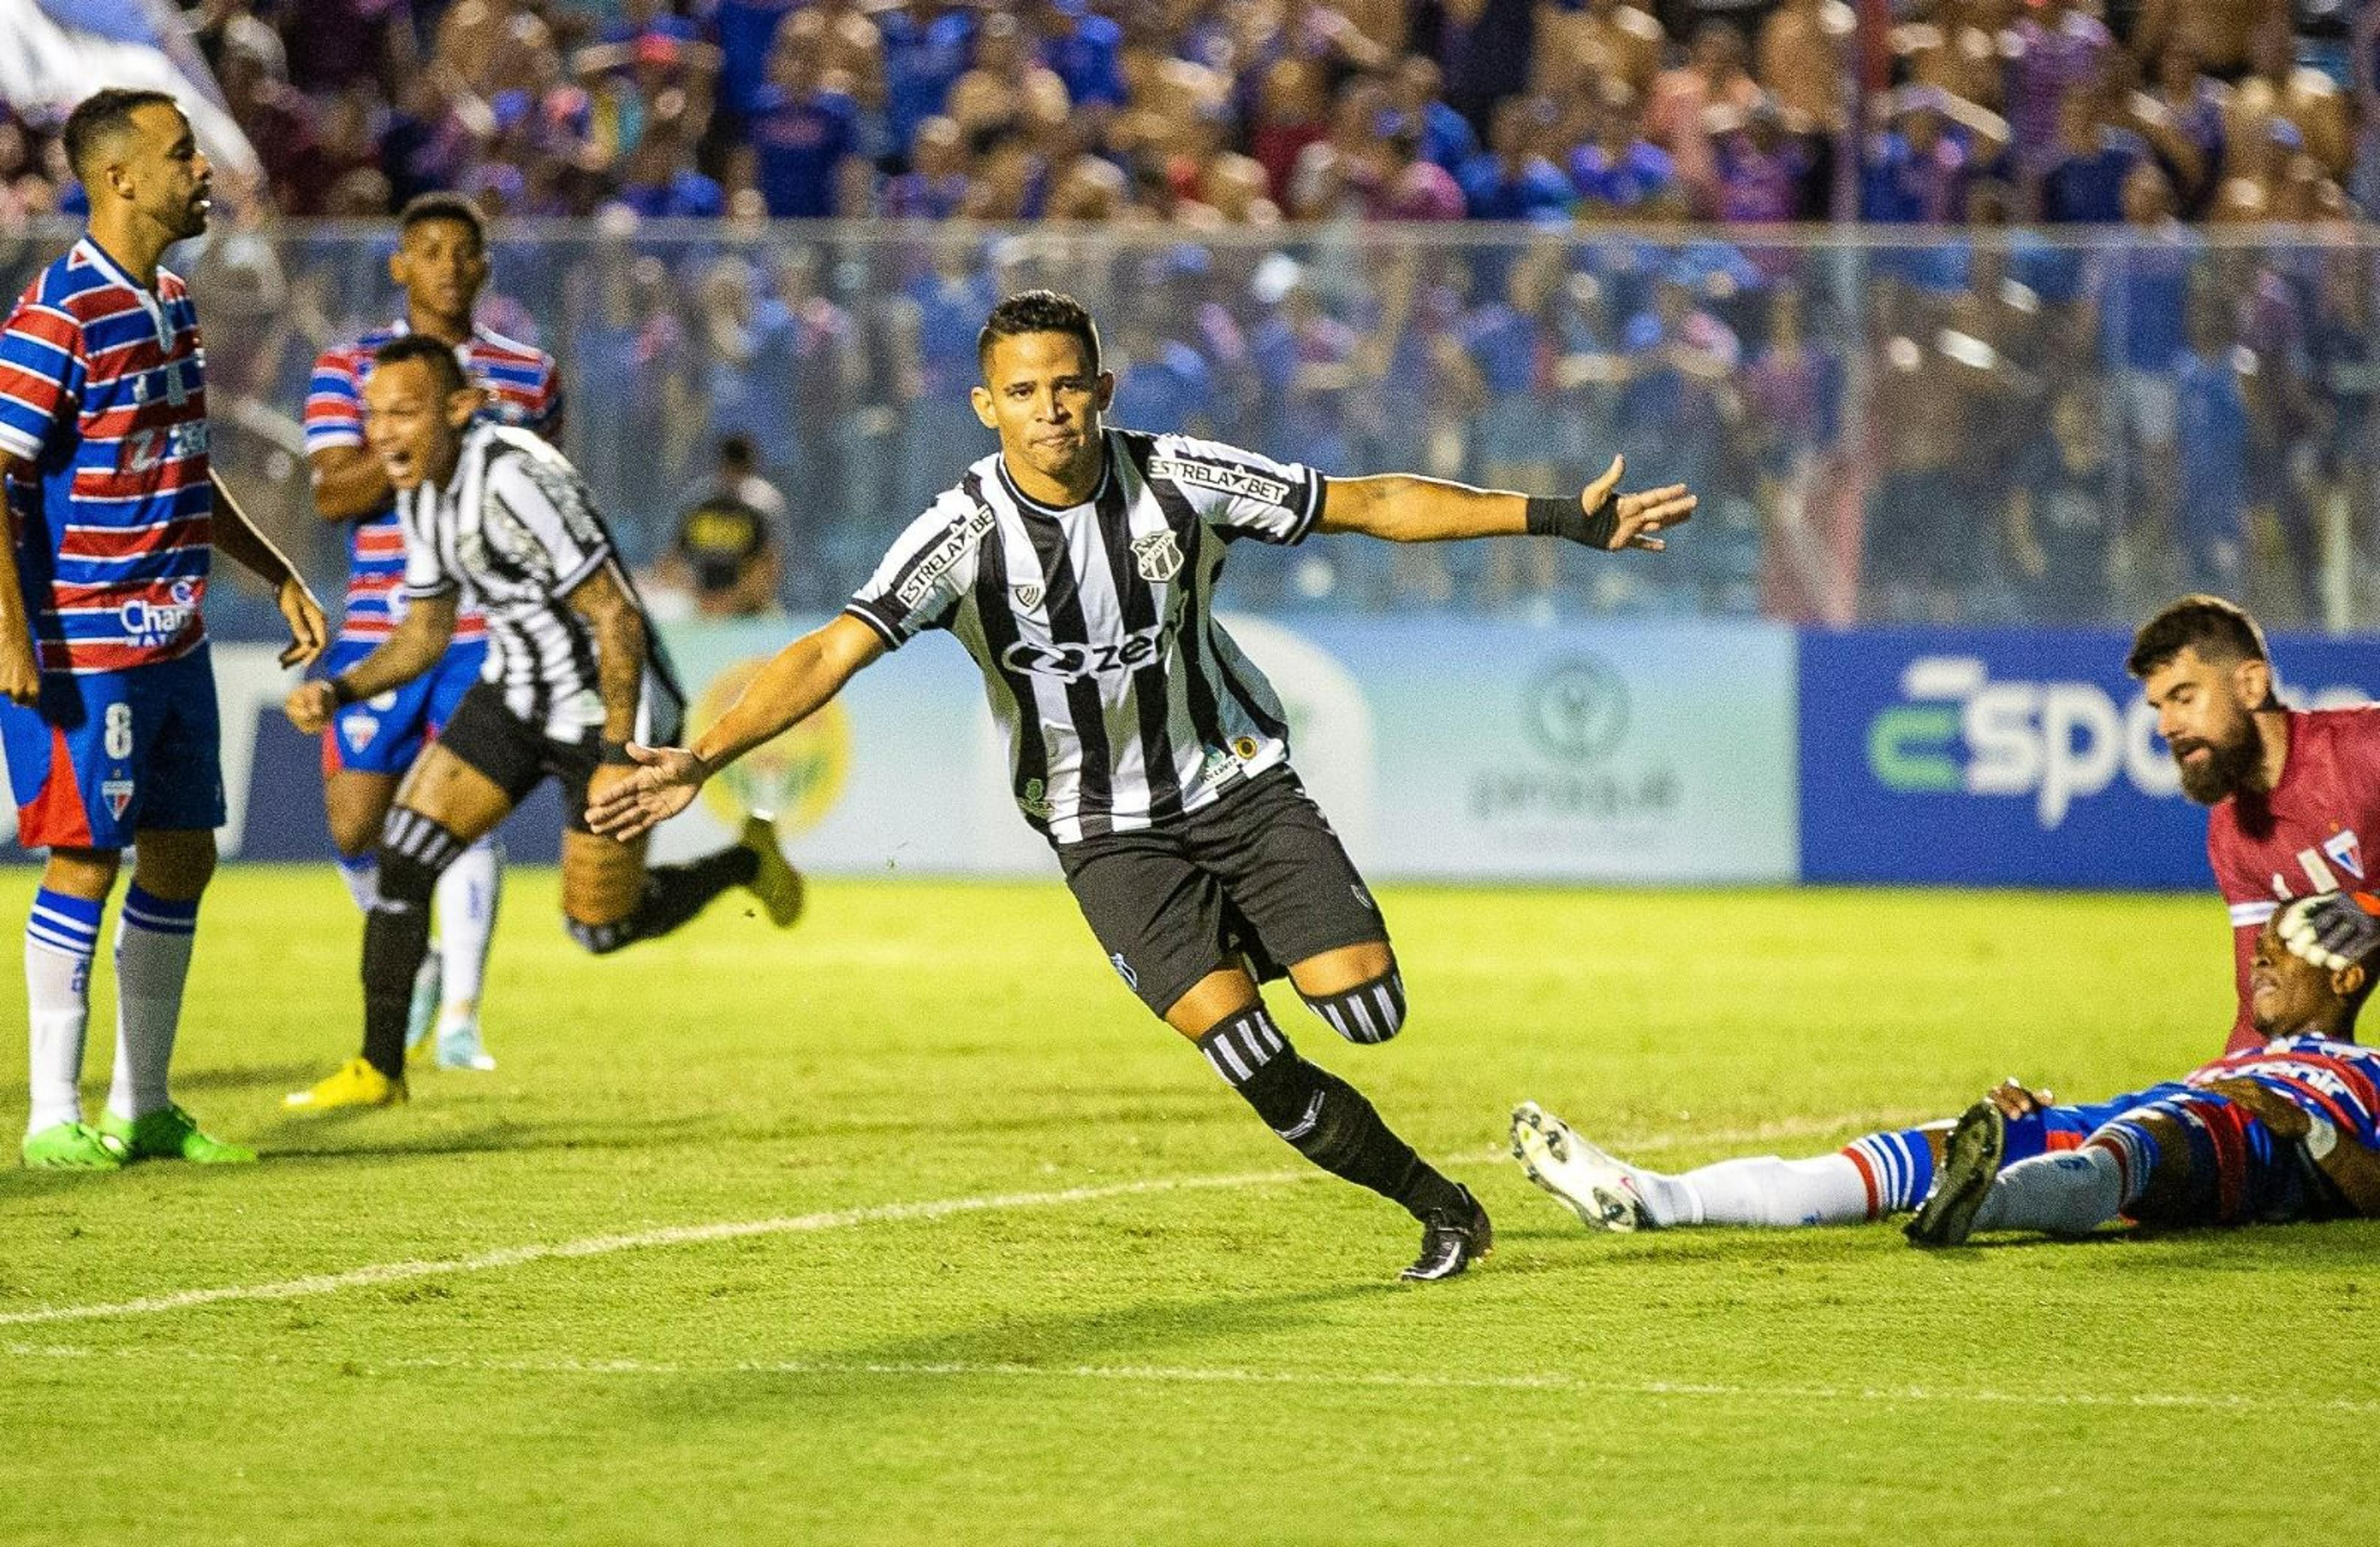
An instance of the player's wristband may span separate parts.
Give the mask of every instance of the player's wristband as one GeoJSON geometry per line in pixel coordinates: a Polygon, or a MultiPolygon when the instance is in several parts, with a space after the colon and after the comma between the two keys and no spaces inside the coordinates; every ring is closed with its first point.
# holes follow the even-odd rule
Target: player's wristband
{"type": "Polygon", "coordinates": [[[1525,502],[1526,530],[1533,535],[1549,535],[1597,549],[1607,549],[1618,527],[1617,498],[1608,495],[1593,515],[1589,515],[1576,498],[1529,496],[1525,502]]]}
{"type": "Polygon", "coordinates": [[[329,679],[334,708],[343,708],[358,701],[361,696],[351,686],[344,676],[334,676],[329,679]]]}
{"type": "Polygon", "coordinates": [[[628,750],[628,744],[624,741],[613,741],[606,739],[601,745],[599,764],[604,766],[637,766],[637,762],[628,750]]]}

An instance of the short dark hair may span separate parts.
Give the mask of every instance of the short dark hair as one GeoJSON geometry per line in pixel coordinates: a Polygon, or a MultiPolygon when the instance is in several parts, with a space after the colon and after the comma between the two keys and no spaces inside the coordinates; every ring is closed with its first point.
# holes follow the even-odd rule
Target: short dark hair
{"type": "Polygon", "coordinates": [[[2125,666],[2132,676],[2143,679],[2170,663],[2183,649],[2192,649],[2212,664],[2230,664],[2248,660],[2269,660],[2263,630],[2242,606],[2218,596],[2202,593],[2185,596],[2167,605],[2139,627],[2125,666]]]}
{"type": "Polygon", "coordinates": [[[978,368],[987,368],[992,348],[1000,338],[1039,333],[1059,333],[1074,336],[1083,347],[1089,370],[1096,373],[1099,368],[1100,348],[1097,326],[1087,308],[1071,297],[1043,288],[1010,295],[991,310],[978,337],[978,368]]]}
{"type": "Polygon", "coordinates": [[[69,164],[78,178],[89,186],[88,161],[103,142],[130,128],[132,115],[140,108],[152,105],[178,106],[176,97],[163,91],[111,87],[103,89],[80,102],[70,113],[62,130],[63,146],[69,164]]]}
{"type": "Polygon", "coordinates": [[[397,216],[399,240],[416,225],[436,221],[448,221],[462,225],[469,230],[477,246],[484,250],[487,241],[487,218],[473,201],[461,194],[446,190],[435,190],[416,196],[404,205],[397,216]]]}
{"type": "Polygon", "coordinates": [[[468,389],[470,383],[455,355],[453,346],[424,334],[409,333],[381,346],[373,354],[376,368],[409,361],[423,362],[439,381],[441,391],[447,394],[468,389]]]}

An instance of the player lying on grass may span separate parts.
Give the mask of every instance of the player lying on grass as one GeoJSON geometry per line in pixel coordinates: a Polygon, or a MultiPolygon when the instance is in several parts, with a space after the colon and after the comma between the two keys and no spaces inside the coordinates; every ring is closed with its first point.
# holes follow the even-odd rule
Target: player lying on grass
{"type": "Polygon", "coordinates": [[[2250,974],[2251,1010],[2263,1047],[2229,1054],[2189,1075],[2185,1089],[2141,1104],[2103,1125],[2072,1152],[2005,1163],[2005,1120],[1988,1102],[1969,1109],[1952,1133],[1936,1190],[1907,1228],[1912,1242],[1925,1247],[1959,1246],[1978,1231],[2024,1231],[2078,1237],[2120,1218],[2164,1228],[2380,1217],[2380,1053],[2354,1043],[2354,1023],[2380,961],[2380,895],[2330,893],[2289,904],[2260,933],[2250,974]]]}
{"type": "MultiPolygon", "coordinates": [[[[1594,1228],[1620,1231],[1704,1225],[1793,1226],[1861,1223],[1973,1193],[2002,1168],[2046,1176],[2070,1166],[2094,1176],[2118,1162],[2139,1168],[2095,1224],[2119,1212],[2158,1224],[2228,1223],[2268,1214],[2218,1210],[2204,1219],[2168,1206],[2172,1189],[2206,1188],[2218,1202],[2245,1204],[2244,1181],[2264,1179],[2242,1165],[2296,1165],[2301,1152],[2272,1141],[2313,1131],[2282,1110],[2265,1085],[2243,1098],[2231,1089],[2246,1065],[2274,1067],[2277,1057],[2299,1061],[2313,1083],[2354,1090],[2341,1109],[2350,1120],[2323,1119],[2348,1131],[2357,1164],[2371,1164],[2373,1079],[2380,1059],[2346,1041],[2368,983],[2370,948],[2339,954],[2336,942],[2380,934],[2380,924],[2352,897],[2330,894],[2292,904],[2260,936],[2252,993],[2257,1026],[2272,1045],[2207,1065],[2188,1077],[2088,1105],[2055,1105],[2046,1095],[2007,1081],[1957,1121],[1868,1136],[1833,1154],[1793,1160],[1765,1157],[1728,1161],[1674,1175],[1628,1164],[1599,1149],[1532,1102],[1514,1112],[1512,1146],[1526,1175],[1594,1228]],[[2200,1139],[2149,1152],[2115,1136],[2146,1132],[2168,1137],[2188,1130],[2200,1139]],[[2321,966],[2293,951],[2331,951],[2321,966]],[[2159,1189],[2141,1202],[2154,1171],[2159,1189]]],[[[2375,1198],[2358,1191],[2360,1212],[2371,1212],[2375,1198]]]]}
{"type": "Polygon", "coordinates": [[[1352,1085],[1301,1056],[1267,1012],[1257,983],[1283,974],[1323,1023],[1358,1045],[1387,1042],[1404,1023],[1406,996],[1382,917],[1334,833],[1288,765],[1287,720],[1278,697],[1212,615],[1214,591],[1230,541],[1294,543],[1318,531],[1414,542],[1542,533],[1609,550],[1660,548],[1662,528],[1686,520],[1694,502],[1682,486],[1621,496],[1619,462],[1577,498],[1531,498],[1404,476],[1342,480],[1211,442],[1102,427],[1115,378],[1100,369],[1097,330],[1080,304],[1047,291],[1002,300],[982,330],[974,409],[1001,444],[910,527],[842,615],[773,657],[727,713],[688,748],[637,747],[635,778],[601,792],[589,817],[596,831],[630,838],[683,808],[716,770],[826,705],[861,668],[928,628],[949,629],[975,657],[1010,744],[1014,798],[1026,821],[1048,838],[1103,953],[1147,1007],[1185,1036],[1275,1133],[1320,1167],[1396,1201],[1424,1224],[1423,1249],[1402,1277],[1432,1281],[1460,1273],[1492,1244],[1489,1220],[1469,1192],[1424,1162],[1352,1085]]]}
{"type": "Polygon", "coordinates": [[[383,829],[362,951],[365,1022],[362,1054],[287,1104],[316,1109],[402,1102],[408,1005],[428,946],[431,903],[439,875],[550,775],[563,783],[569,826],[563,836],[562,904],[572,936],[599,955],[675,930],[729,885],[749,886],[781,928],[799,912],[800,883],[780,855],[771,825],[755,818],[739,846],[685,865],[647,869],[643,844],[597,840],[580,822],[589,799],[630,774],[627,741],[678,735],[683,700],[605,527],[574,468],[536,435],[481,419],[482,399],[445,340],[414,333],[381,347],[362,391],[367,438],[397,494],[407,553],[405,618],[371,653],[330,679],[305,682],[289,694],[285,713],[301,732],[319,735],[339,707],[406,685],[442,662],[465,599],[485,615],[491,643],[483,673],[404,777],[383,829]]]}

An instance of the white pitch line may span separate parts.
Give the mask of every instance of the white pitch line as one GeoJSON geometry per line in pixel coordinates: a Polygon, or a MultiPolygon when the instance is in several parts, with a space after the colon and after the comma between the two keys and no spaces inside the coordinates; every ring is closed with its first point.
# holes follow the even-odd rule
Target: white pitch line
{"type": "MultiPolygon", "coordinates": [[[[1596,1381],[1560,1371],[1472,1375],[1423,1371],[1339,1371],[1124,1365],[1033,1365],[1010,1362],[907,1362],[805,1360],[681,1361],[626,1358],[463,1358],[431,1356],[401,1356],[352,1361],[362,1374],[414,1371],[531,1375],[544,1377],[699,1378],[745,1375],[812,1379],[1027,1380],[1203,1385],[1547,1393],[1643,1398],[1984,1406],[2052,1409],[2178,1410],[2251,1414],[2267,1413],[2380,1415],[2380,1402],[2346,1397],[2296,1401],[2223,1393],[2117,1393],[2017,1392],[1969,1387],[1757,1384],[1727,1382],[1596,1381]]],[[[0,1344],[0,1355],[60,1359],[174,1359],[214,1365],[320,1368],[330,1357],[251,1356],[211,1350],[134,1347],[103,1351],[81,1346],[0,1344]]]]}
{"type": "Polygon", "coordinates": [[[936,1219],[965,1212],[1052,1206],[1162,1192],[1248,1187],[1305,1181],[1308,1172],[1269,1172],[1169,1179],[869,1206],[795,1216],[669,1227],[551,1243],[533,1243],[452,1259],[395,1261],[272,1283],[193,1289],[117,1302],[0,1313],[0,1327],[169,1312],[228,1301],[287,1299],[422,1278],[488,1271],[543,1261],[587,1258],[636,1249],[844,1228],[867,1224],[936,1219]]]}
{"type": "MultiPolygon", "coordinates": [[[[281,1300],[424,1278],[492,1271],[543,1261],[587,1258],[654,1248],[838,1229],[870,1224],[937,1219],[967,1212],[1057,1206],[1138,1195],[1299,1183],[1319,1179],[1323,1172],[1305,1169],[1176,1178],[869,1206],[793,1216],[677,1226],[549,1243],[532,1243],[450,1259],[400,1261],[266,1284],[190,1289],[116,1302],[0,1312],[0,1327],[165,1313],[225,1302],[281,1300]]],[[[1739,1131],[1668,1138],[1658,1136],[1619,1145],[1621,1149],[1645,1151],[1686,1143],[1722,1146],[1836,1132],[1855,1125],[1839,1120],[1822,1123],[1781,1122],[1739,1131]]],[[[1489,1159],[1503,1154],[1501,1147],[1483,1153],[1489,1159]]]]}

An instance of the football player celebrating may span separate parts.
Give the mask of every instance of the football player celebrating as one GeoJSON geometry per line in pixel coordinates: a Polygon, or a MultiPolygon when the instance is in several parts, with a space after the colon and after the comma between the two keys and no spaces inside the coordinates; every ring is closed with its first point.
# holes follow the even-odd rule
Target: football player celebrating
{"type": "Polygon", "coordinates": [[[580,822],[588,802],[630,774],[629,739],[676,736],[684,700],[605,527],[575,469],[542,439],[485,420],[480,393],[445,340],[417,333],[382,345],[363,386],[367,439],[398,496],[406,554],[404,618],[369,655],[333,678],[305,682],[290,693],[285,711],[300,731],[318,735],[341,707],[402,688],[439,666],[466,601],[486,616],[490,644],[482,673],[403,779],[383,827],[363,947],[365,1027],[361,1054],[287,1104],[315,1110],[406,1100],[405,1040],[411,987],[428,950],[429,911],[438,877],[549,775],[562,781],[571,822],[563,838],[563,907],[572,936],[599,955],[674,930],[729,885],[748,886],[782,928],[799,913],[800,882],[780,855],[771,825],[751,819],[741,845],[683,866],[646,869],[642,846],[595,839],[580,822]]]}
{"type": "Polygon", "coordinates": [[[2127,661],[2128,671],[2141,680],[2190,798],[2210,807],[2207,844],[2211,869],[2229,912],[2234,935],[2238,1012],[2228,1046],[2236,1052],[2259,1044],[2252,1004],[2251,968],[2260,930],[2281,904],[2305,895],[2366,884],[2362,834],[2380,834],[2380,706],[2293,712],[2279,701],[2262,629],[2243,608],[2218,597],[2193,594],[2171,603],[2141,626],[2127,661]]]}
{"type": "Polygon", "coordinates": [[[1470,1193],[1422,1160],[1352,1085],[1301,1056],[1268,1012],[1257,984],[1284,974],[1321,1021],[1353,1043],[1385,1043],[1403,1026],[1407,999],[1383,920],[1338,839],[1292,771],[1281,701],[1212,615],[1215,587],[1231,540],[1295,543],[1318,531],[1416,542],[1540,533],[1609,550],[1662,548],[1661,530],[1688,518],[1695,502],[1682,486],[1618,496],[1619,463],[1577,498],[1531,498],[1406,476],[1342,480],[1214,443],[1104,426],[1113,389],[1090,315],[1072,298],[1039,290],[1003,299],[981,330],[975,413],[1001,443],[909,528],[841,615],[778,653],[723,716],[687,748],[632,747],[639,769],[599,797],[589,815],[594,829],[628,841],[686,805],[710,774],[824,706],[859,670],[928,628],[948,629],[975,657],[1011,745],[1014,797],[1026,820],[1048,838],[1102,952],[1144,1005],[1189,1040],[1273,1131],[1322,1168],[1395,1200],[1424,1224],[1423,1246],[1404,1278],[1445,1279],[1490,1249],[1490,1222],[1470,1193]]]}
{"type": "MultiPolygon", "coordinates": [[[[401,615],[405,551],[394,488],[381,461],[365,445],[362,390],[378,347],[410,333],[449,345],[483,397],[485,418],[529,430],[558,445],[563,412],[557,369],[551,356],[476,324],[473,311],[489,273],[485,223],[478,208],[458,194],[431,193],[413,199],[398,215],[398,246],[389,260],[389,275],[406,298],[403,317],[351,344],[325,351],[313,367],[303,417],[314,501],[323,519],[350,526],[350,569],[343,623],[322,665],[331,677],[358,664],[394,631],[401,615]]],[[[360,907],[370,908],[378,839],[400,776],[478,679],[487,653],[485,620],[467,607],[457,612],[452,644],[430,672],[387,693],[340,707],[322,737],[325,807],[343,874],[360,907]]],[[[440,878],[435,897],[437,935],[408,1015],[407,1044],[428,1043],[438,1066],[492,1069],[480,1032],[479,1006],[501,883],[502,847],[492,833],[469,847],[440,878]]]]}
{"type": "Polygon", "coordinates": [[[25,933],[32,1108],[21,1155],[29,1166],[109,1170],[143,1156],[215,1163],[252,1161],[252,1152],[209,1138],[170,1097],[167,1078],[201,895],[216,863],[213,830],[225,821],[216,699],[201,607],[214,547],[272,586],[294,637],[284,664],[309,663],[324,645],[322,612],[286,559],[249,521],[211,473],[201,347],[195,310],[182,280],[158,264],[164,247],[206,229],[211,170],[175,100],[163,92],[107,89],[79,104],[65,125],[64,148],[91,206],[87,233],[30,283],[0,329],[0,474],[12,541],[0,545],[0,719],[23,845],[50,849],[25,933]],[[78,1090],[101,917],[128,842],[138,851],[115,939],[119,1025],[111,1089],[97,1126],[83,1123],[78,1090]]]}
{"type": "Polygon", "coordinates": [[[1526,1175],[1592,1228],[1620,1232],[1708,1225],[1792,1226],[1852,1224],[1916,1208],[1908,1234],[1918,1245],[1955,1245],[1977,1229],[2028,1229],[2079,1235],[2120,1217],[2168,1226],[2380,1215],[2380,1054],[2352,1043],[2352,1025],[2380,959],[2380,898],[2332,892],[2293,901],[2261,928],[2252,969],[2252,1013],[2259,1041],[2173,1080],[2089,1105],[2051,1105],[2049,1096],[2007,1081],[1955,1122],[1861,1139],[1839,1153],[1793,1160],[1762,1157],[1726,1161],[1672,1175],[1618,1160],[1531,1102],[1515,1111],[1512,1146],[1526,1175]]]}

